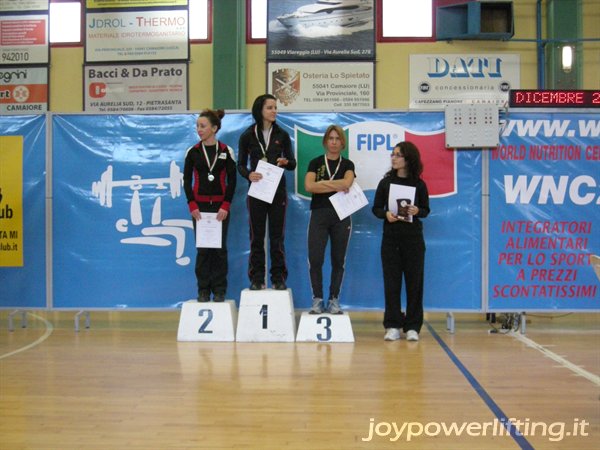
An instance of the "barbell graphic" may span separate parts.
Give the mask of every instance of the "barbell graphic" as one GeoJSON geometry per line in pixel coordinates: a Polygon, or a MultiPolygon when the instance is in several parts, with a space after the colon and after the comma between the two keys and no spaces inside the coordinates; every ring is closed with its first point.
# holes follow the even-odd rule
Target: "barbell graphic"
{"type": "Polygon", "coordinates": [[[113,180],[113,168],[110,164],[105,171],[100,175],[100,180],[92,183],[92,192],[94,196],[100,200],[100,204],[108,207],[112,207],[112,192],[113,188],[126,186],[135,191],[140,190],[142,185],[155,184],[157,189],[166,189],[168,183],[172,199],[178,197],[181,193],[181,188],[183,184],[183,175],[174,160],[170,162],[169,178],[163,178],[143,179],[138,175],[132,175],[130,180],[113,180]]]}

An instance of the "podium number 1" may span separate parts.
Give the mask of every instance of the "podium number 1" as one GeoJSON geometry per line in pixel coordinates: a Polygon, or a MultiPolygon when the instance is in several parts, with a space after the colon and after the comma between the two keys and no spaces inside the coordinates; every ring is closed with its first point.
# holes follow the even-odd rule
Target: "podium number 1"
{"type": "Polygon", "coordinates": [[[208,325],[212,320],[213,316],[213,311],[210,309],[200,309],[198,313],[199,317],[203,317],[205,312],[207,316],[207,317],[201,325],[199,329],[198,333],[203,333],[210,334],[214,332],[211,330],[206,330],[206,329],[208,325]]]}
{"type": "Polygon", "coordinates": [[[267,323],[268,325],[268,305],[264,304],[263,304],[258,314],[262,316],[262,329],[266,329],[268,328],[267,323]]]}

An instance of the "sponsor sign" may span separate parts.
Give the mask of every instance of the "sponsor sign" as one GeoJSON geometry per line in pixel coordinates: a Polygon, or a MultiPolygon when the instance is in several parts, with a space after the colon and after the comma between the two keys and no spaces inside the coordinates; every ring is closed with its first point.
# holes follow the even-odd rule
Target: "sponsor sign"
{"type": "Polygon", "coordinates": [[[44,15],[6,16],[0,16],[0,65],[15,65],[47,63],[49,59],[48,44],[48,14],[44,15]]]}
{"type": "Polygon", "coordinates": [[[315,111],[330,110],[365,110],[374,108],[374,64],[367,62],[359,63],[305,63],[287,62],[289,63],[272,63],[268,64],[269,84],[269,92],[279,99],[279,109],[284,110],[311,110],[315,111]]]}
{"type": "Polygon", "coordinates": [[[500,107],[508,105],[509,90],[518,88],[520,84],[520,55],[504,54],[434,54],[430,55],[410,55],[410,109],[440,110],[449,104],[493,104],[500,107]]]}
{"type": "Polygon", "coordinates": [[[130,61],[147,60],[185,60],[189,59],[188,34],[188,10],[155,10],[151,11],[96,13],[86,13],[86,62],[130,61]]]}
{"type": "Polygon", "coordinates": [[[357,0],[344,5],[345,2],[320,2],[308,0],[280,0],[267,2],[267,60],[375,60],[375,9],[374,0],[357,0]]]}
{"type": "Polygon", "coordinates": [[[150,7],[179,6],[188,6],[188,0],[86,0],[86,9],[113,8],[127,8],[150,7]]]}
{"type": "Polygon", "coordinates": [[[0,11],[4,12],[21,11],[38,11],[42,10],[47,11],[49,8],[49,0],[0,0],[0,11]]]}
{"type": "Polygon", "coordinates": [[[490,170],[490,281],[489,300],[490,310],[526,311],[535,310],[600,310],[600,273],[596,267],[600,251],[600,172],[598,168],[600,161],[600,122],[598,115],[557,113],[528,115],[515,113],[510,115],[501,135],[501,145],[491,153],[490,170]]]}
{"type": "Polygon", "coordinates": [[[0,267],[23,267],[23,136],[0,136],[0,263],[0,267]]]}
{"type": "Polygon", "coordinates": [[[85,66],[85,98],[84,110],[98,112],[170,112],[187,110],[187,66],[184,62],[177,64],[119,65],[85,66]]]}
{"type": "Polygon", "coordinates": [[[0,113],[5,114],[36,114],[46,112],[48,108],[48,69],[44,67],[4,67],[0,69],[0,79],[2,83],[0,87],[0,113]]]}

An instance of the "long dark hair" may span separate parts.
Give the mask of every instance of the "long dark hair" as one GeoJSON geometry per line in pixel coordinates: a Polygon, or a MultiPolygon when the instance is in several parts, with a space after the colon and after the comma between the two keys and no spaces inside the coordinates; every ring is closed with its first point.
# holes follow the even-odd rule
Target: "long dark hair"
{"type": "Polygon", "coordinates": [[[264,94],[257,97],[254,101],[252,108],[252,116],[255,122],[259,129],[262,129],[263,125],[263,118],[262,111],[264,104],[268,99],[277,100],[276,97],[270,94],[264,94]]]}
{"type": "MultiPolygon", "coordinates": [[[[407,167],[407,178],[412,181],[416,181],[419,180],[423,172],[423,164],[421,160],[420,153],[416,145],[409,141],[403,141],[396,144],[394,148],[399,148],[401,154],[405,159],[407,167]]],[[[390,176],[395,174],[396,170],[392,168],[391,170],[387,172],[385,176],[390,176]]]]}

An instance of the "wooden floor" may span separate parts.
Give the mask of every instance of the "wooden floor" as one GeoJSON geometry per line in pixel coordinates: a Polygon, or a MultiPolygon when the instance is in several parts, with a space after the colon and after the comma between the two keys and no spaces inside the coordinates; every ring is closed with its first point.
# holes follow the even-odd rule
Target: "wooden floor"
{"type": "Polygon", "coordinates": [[[384,342],[380,312],[350,312],[356,343],[177,343],[178,312],[91,312],[91,329],[74,330],[74,311],[32,311],[27,314],[28,326],[22,329],[17,315],[13,332],[7,327],[9,311],[0,311],[0,450],[33,449],[287,449],[519,449],[600,449],[600,318],[599,314],[529,315],[526,334],[490,334],[484,315],[456,315],[456,334],[447,333],[445,314],[429,314],[419,342],[384,342]],[[511,436],[502,425],[508,417],[520,421],[524,436],[511,436]],[[459,428],[454,433],[446,429],[454,421],[459,428]]]}

